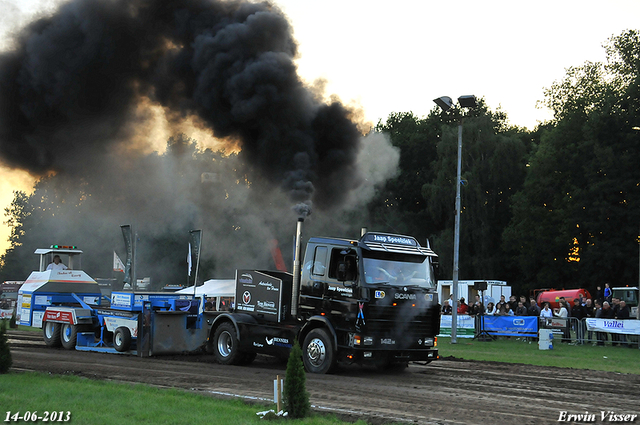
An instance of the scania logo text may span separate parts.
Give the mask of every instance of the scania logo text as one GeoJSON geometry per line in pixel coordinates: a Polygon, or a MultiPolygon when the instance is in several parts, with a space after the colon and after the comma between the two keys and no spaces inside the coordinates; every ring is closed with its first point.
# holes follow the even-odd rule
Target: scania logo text
{"type": "Polygon", "coordinates": [[[395,295],[395,299],[402,299],[413,300],[417,299],[416,294],[396,293],[395,295]]]}

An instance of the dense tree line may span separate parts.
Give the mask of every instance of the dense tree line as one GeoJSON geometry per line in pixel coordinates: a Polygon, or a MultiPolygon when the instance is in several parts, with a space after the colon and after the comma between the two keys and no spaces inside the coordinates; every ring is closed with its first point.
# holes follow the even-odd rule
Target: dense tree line
{"type": "MultiPolygon", "coordinates": [[[[531,131],[510,125],[504,110],[490,110],[481,98],[477,107],[469,110],[452,109],[444,113],[436,106],[427,117],[417,117],[412,112],[393,113],[375,129],[386,134],[400,151],[399,174],[380,188],[367,206],[369,228],[413,235],[423,243],[428,241],[440,256],[441,278],[450,278],[452,270],[458,122],[463,121],[462,195],[460,261],[460,279],[487,279],[506,280],[522,293],[534,288],[586,287],[591,290],[607,281],[614,285],[637,284],[640,212],[640,31],[628,30],[606,42],[606,63],[588,63],[567,69],[564,77],[545,90],[543,104],[554,112],[554,118],[531,131]]],[[[177,197],[181,210],[196,211],[192,206],[207,207],[217,224],[208,223],[218,232],[260,232],[243,213],[246,198],[266,198],[258,179],[249,179],[238,165],[238,157],[198,150],[190,140],[170,141],[168,152],[145,158],[146,170],[164,170],[170,193],[185,192],[176,179],[198,180],[204,171],[224,176],[217,184],[216,197],[200,200],[201,193],[180,193],[177,197]]],[[[127,193],[96,197],[95,190],[109,191],[96,179],[85,179],[70,185],[58,184],[66,177],[56,176],[40,180],[32,196],[19,192],[5,214],[7,225],[12,228],[11,248],[2,258],[1,279],[14,279],[24,273],[15,269],[13,258],[27,258],[35,242],[30,235],[37,227],[55,228],[55,216],[90,214],[94,209],[82,209],[95,198],[122,205],[135,204],[127,193]]],[[[164,228],[147,252],[149,258],[163,258],[161,247],[185,242],[177,235],[202,224],[195,216],[175,228],[169,222],[159,221],[164,228]]],[[[126,216],[126,208],[112,210],[113,219],[104,227],[117,227],[126,216]]],[[[170,208],[171,198],[163,195],[160,199],[148,199],[157,209],[170,208]]],[[[106,231],[97,233],[109,243],[104,244],[108,252],[118,243],[106,231]]],[[[248,241],[238,249],[259,257],[259,250],[248,241]]],[[[236,266],[224,260],[208,265],[210,270],[236,266]]],[[[122,178],[135,180],[137,169],[127,169],[122,178]]],[[[110,205],[91,206],[110,210],[110,205]]],[[[276,219],[267,224],[282,226],[276,219]]]]}
{"type": "Polygon", "coordinates": [[[554,112],[554,119],[529,132],[509,125],[504,112],[490,112],[483,103],[461,116],[459,109],[443,113],[435,109],[424,119],[409,113],[393,113],[377,130],[390,133],[394,144],[402,149],[401,174],[385,188],[371,208],[377,221],[387,222],[404,231],[410,229],[431,241],[441,257],[441,276],[449,278],[452,272],[454,209],[457,151],[457,123],[463,118],[463,173],[460,260],[460,279],[507,279],[519,292],[537,288],[585,287],[592,290],[606,282],[616,285],[638,284],[638,232],[640,224],[640,92],[640,32],[631,29],[605,43],[607,63],[589,63],[567,69],[566,76],[546,90],[543,104],[554,112]]]}

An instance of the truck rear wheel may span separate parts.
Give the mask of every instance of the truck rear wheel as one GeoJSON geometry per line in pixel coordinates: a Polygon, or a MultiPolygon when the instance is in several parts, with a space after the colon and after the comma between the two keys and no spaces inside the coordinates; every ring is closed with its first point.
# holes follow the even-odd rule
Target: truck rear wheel
{"type": "Polygon", "coordinates": [[[123,327],[119,327],[114,331],[113,338],[113,342],[115,349],[119,352],[123,352],[128,351],[131,345],[131,333],[129,328],[123,327]]]}
{"type": "Polygon", "coordinates": [[[78,330],[76,325],[72,325],[68,323],[63,323],[60,329],[60,338],[62,346],[66,349],[74,349],[76,345],[77,337],[77,332],[78,330]]]}
{"type": "Polygon", "coordinates": [[[61,325],[59,323],[49,322],[45,322],[43,328],[43,332],[44,340],[47,346],[52,347],[59,347],[61,344],[61,340],[60,338],[61,334],[60,329],[61,325]]]}
{"type": "Polygon", "coordinates": [[[313,373],[325,374],[329,372],[334,368],[336,363],[334,349],[332,340],[327,332],[324,329],[318,328],[313,330],[305,337],[302,349],[303,353],[303,360],[306,370],[313,373]]]}
{"type": "Polygon", "coordinates": [[[239,350],[239,342],[235,328],[232,324],[227,322],[220,325],[216,330],[214,336],[214,350],[215,356],[218,362],[224,365],[234,365],[242,363],[244,357],[239,350]]]}

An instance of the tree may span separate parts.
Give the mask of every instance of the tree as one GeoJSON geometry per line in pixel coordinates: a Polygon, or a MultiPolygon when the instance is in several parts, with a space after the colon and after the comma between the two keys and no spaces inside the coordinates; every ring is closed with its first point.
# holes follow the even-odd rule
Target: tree
{"type": "Polygon", "coordinates": [[[285,409],[290,417],[295,418],[303,418],[309,415],[310,409],[309,395],[306,389],[306,378],[302,356],[302,350],[296,338],[288,360],[285,378],[283,399],[285,404],[285,409]]]}
{"type": "Polygon", "coordinates": [[[514,277],[502,245],[501,234],[511,217],[510,198],[521,187],[525,174],[526,159],[531,145],[530,136],[526,131],[509,125],[506,114],[500,110],[492,113],[481,99],[478,107],[462,115],[458,108],[445,113],[435,108],[425,119],[419,119],[411,113],[391,114],[385,124],[379,123],[376,129],[389,133],[393,144],[401,148],[400,175],[388,183],[370,207],[374,221],[383,219],[383,224],[391,224],[392,231],[414,235],[423,243],[427,237],[440,257],[441,279],[452,275],[457,159],[457,132],[459,119],[464,119],[463,152],[463,180],[467,183],[462,189],[462,213],[460,261],[461,278],[474,279],[478,278],[508,280],[514,277]]]}
{"type": "Polygon", "coordinates": [[[12,358],[6,334],[6,320],[0,320],[0,375],[8,372],[12,364],[12,358]]]}
{"type": "Polygon", "coordinates": [[[531,156],[523,190],[514,198],[513,218],[504,235],[505,247],[510,247],[528,287],[585,287],[592,289],[606,281],[623,283],[638,281],[637,256],[640,215],[638,185],[640,174],[637,164],[640,160],[640,134],[634,126],[640,118],[639,78],[640,74],[640,37],[638,31],[630,30],[611,38],[606,45],[607,63],[586,63],[582,66],[569,68],[565,77],[545,91],[545,104],[554,111],[554,118],[541,132],[540,140],[531,156]]]}

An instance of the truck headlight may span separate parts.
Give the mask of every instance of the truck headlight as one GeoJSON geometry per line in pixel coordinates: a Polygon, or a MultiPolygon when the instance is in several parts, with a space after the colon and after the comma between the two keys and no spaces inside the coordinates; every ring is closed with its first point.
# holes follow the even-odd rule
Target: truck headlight
{"type": "Polygon", "coordinates": [[[434,346],[435,344],[435,338],[431,337],[424,339],[424,345],[427,346],[434,346]]]}
{"type": "Polygon", "coordinates": [[[373,345],[373,337],[367,336],[368,337],[364,337],[363,341],[364,345],[373,345]]]}

